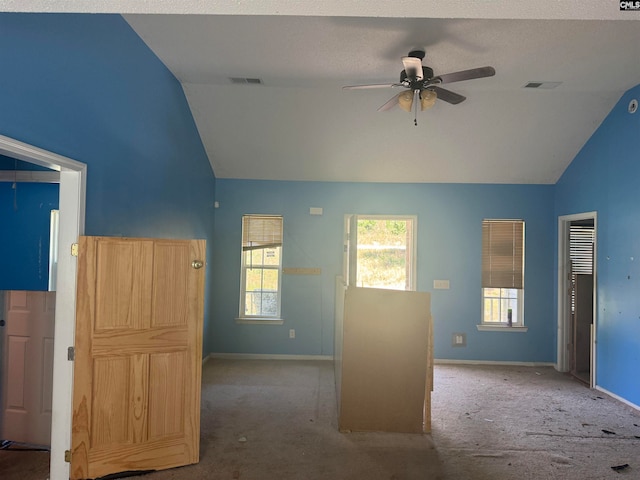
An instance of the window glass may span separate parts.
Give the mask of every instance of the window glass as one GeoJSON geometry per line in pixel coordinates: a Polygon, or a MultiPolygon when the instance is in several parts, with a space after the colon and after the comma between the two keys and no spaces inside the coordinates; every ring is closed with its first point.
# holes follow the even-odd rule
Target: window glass
{"type": "Polygon", "coordinates": [[[414,266],[415,256],[414,248],[415,244],[415,217],[405,216],[352,215],[347,218],[347,248],[349,252],[347,261],[349,274],[349,283],[360,287],[405,290],[415,290],[415,270],[414,266]]]}

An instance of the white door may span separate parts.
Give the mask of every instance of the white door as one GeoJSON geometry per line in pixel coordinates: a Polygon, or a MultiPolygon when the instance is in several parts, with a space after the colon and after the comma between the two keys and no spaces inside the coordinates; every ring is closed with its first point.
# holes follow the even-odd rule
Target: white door
{"type": "Polygon", "coordinates": [[[3,329],[2,342],[3,367],[2,374],[2,385],[0,439],[42,446],[50,446],[53,363],[53,340],[55,304],[55,292],[33,291],[6,291],[3,329]]]}

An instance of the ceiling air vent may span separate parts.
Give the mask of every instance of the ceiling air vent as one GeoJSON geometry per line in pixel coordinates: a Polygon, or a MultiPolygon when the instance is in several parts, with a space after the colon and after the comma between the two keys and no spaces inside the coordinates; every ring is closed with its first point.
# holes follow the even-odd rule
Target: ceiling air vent
{"type": "Polygon", "coordinates": [[[258,78],[235,77],[234,77],[230,77],[229,80],[234,84],[249,84],[260,85],[262,84],[262,80],[258,78]]]}
{"type": "Polygon", "coordinates": [[[526,84],[525,84],[523,88],[544,89],[551,89],[555,88],[561,84],[563,82],[538,82],[540,81],[533,82],[533,81],[526,84]]]}

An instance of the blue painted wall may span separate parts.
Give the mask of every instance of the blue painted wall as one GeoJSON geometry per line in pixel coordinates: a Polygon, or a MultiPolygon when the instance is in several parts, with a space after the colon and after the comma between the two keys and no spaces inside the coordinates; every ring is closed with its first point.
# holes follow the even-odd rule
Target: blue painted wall
{"type": "MultiPolygon", "coordinates": [[[[6,252],[0,256],[0,290],[48,290],[50,211],[58,208],[59,189],[58,185],[29,183],[18,183],[0,182],[0,220],[2,224],[2,235],[0,235],[0,252],[6,252]]],[[[49,170],[43,167],[0,155],[0,170],[11,171],[19,170],[42,171],[49,170]]]]}
{"type": "MultiPolygon", "coordinates": [[[[215,180],[182,89],[177,80],[119,15],[20,14],[2,13],[0,17],[0,63],[6,71],[0,78],[0,133],[88,164],[87,186],[86,233],[90,235],[137,236],[207,239],[211,258],[214,211],[215,180]]],[[[209,294],[206,301],[206,336],[209,337],[209,294]]]]}
{"type": "Polygon", "coordinates": [[[250,353],[331,355],[333,351],[333,332],[335,277],[342,273],[344,214],[411,214],[418,216],[418,291],[432,291],[436,358],[544,362],[554,362],[556,332],[553,299],[555,221],[554,216],[554,186],[415,184],[374,184],[250,181],[218,179],[216,197],[221,204],[216,214],[214,240],[215,244],[213,351],[250,353]],[[235,324],[239,306],[241,216],[248,213],[282,214],[284,218],[283,267],[318,267],[323,270],[320,276],[284,275],[282,314],[285,321],[284,326],[235,324]],[[530,329],[527,333],[478,332],[476,326],[480,322],[481,308],[481,223],[483,218],[522,218],[526,222],[525,323],[530,329]],[[451,347],[453,332],[467,333],[467,348],[451,347]],[[450,279],[451,290],[432,290],[433,279],[450,279]],[[309,216],[309,207],[323,207],[324,216],[309,216]],[[288,339],[289,328],[296,329],[296,339],[288,339]]]}
{"type": "Polygon", "coordinates": [[[18,183],[14,186],[9,182],[0,182],[0,220],[2,224],[2,235],[0,235],[0,261],[0,290],[48,290],[50,211],[58,208],[59,188],[57,184],[18,183]]]}
{"type": "Polygon", "coordinates": [[[632,98],[640,98],[640,85],[624,94],[605,120],[582,149],[556,185],[556,214],[561,215],[597,211],[598,232],[597,245],[597,320],[598,324],[597,359],[597,385],[640,406],[640,383],[631,379],[637,379],[640,368],[640,249],[640,192],[637,185],[640,174],[640,113],[628,114],[627,107],[632,98]]]}

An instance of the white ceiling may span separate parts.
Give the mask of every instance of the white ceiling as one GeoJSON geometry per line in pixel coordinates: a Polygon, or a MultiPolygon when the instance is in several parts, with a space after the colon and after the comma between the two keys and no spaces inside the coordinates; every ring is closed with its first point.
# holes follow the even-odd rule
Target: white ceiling
{"type": "Polygon", "coordinates": [[[640,83],[640,13],[619,11],[619,1],[455,1],[400,0],[388,2],[282,0],[255,2],[154,1],[134,2],[115,0],[101,2],[40,0],[14,2],[0,0],[0,10],[119,12],[182,83],[216,177],[286,180],[494,183],[554,183],[607,114],[624,91],[640,83]],[[445,85],[468,98],[456,106],[438,101],[433,109],[418,114],[418,127],[413,125],[413,115],[398,109],[378,114],[375,110],[398,91],[390,89],[343,91],[342,84],[396,82],[402,69],[401,57],[416,47],[427,49],[424,63],[440,74],[488,65],[495,67],[497,76],[445,85]],[[552,90],[522,89],[527,81],[557,81],[563,84],[552,90]],[[263,85],[233,85],[228,77],[262,78],[263,85]]]}

